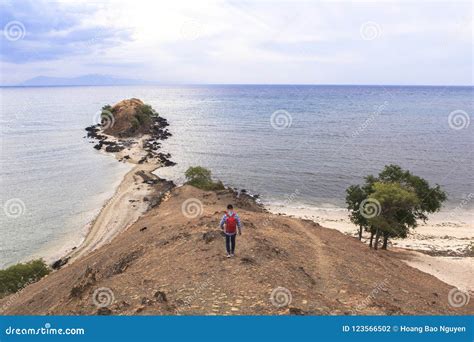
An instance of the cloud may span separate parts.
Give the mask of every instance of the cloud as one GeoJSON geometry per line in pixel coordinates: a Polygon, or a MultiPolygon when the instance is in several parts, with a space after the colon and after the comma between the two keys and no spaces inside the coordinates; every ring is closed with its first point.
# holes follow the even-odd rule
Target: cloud
{"type": "Polygon", "coordinates": [[[85,55],[117,46],[131,40],[132,30],[124,28],[107,27],[94,23],[84,24],[84,19],[97,13],[99,7],[91,6],[79,6],[73,3],[65,5],[64,3],[45,1],[21,1],[3,2],[0,8],[1,25],[4,29],[1,39],[2,47],[0,57],[3,61],[14,63],[23,63],[58,59],[69,56],[85,55]],[[18,23],[24,31],[22,39],[9,39],[6,29],[10,23],[18,23]]]}
{"type": "Polygon", "coordinates": [[[63,1],[20,1],[2,2],[0,6],[1,27],[12,21],[19,21],[24,25],[26,33],[22,39],[8,40],[2,35],[0,62],[3,83],[19,81],[48,72],[48,76],[70,77],[82,74],[105,73],[124,78],[136,78],[173,83],[298,83],[405,84],[472,84],[472,23],[470,2],[430,1],[387,1],[375,2],[353,1],[318,2],[308,1],[216,1],[196,2],[176,0],[172,2],[131,0],[87,2],[63,1]],[[363,25],[376,30],[364,34],[363,25]]]}

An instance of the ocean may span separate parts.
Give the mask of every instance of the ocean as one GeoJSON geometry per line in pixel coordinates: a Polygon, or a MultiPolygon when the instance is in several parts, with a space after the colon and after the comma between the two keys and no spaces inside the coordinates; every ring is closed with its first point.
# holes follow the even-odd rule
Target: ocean
{"type": "Polygon", "coordinates": [[[1,163],[0,180],[0,268],[32,258],[59,253],[78,244],[87,232],[87,225],[110,196],[130,166],[116,161],[112,156],[94,150],[90,141],[84,138],[86,126],[96,123],[99,109],[106,104],[113,104],[125,98],[136,97],[151,105],[170,122],[171,138],[163,143],[163,150],[170,153],[177,166],[158,170],[157,174],[181,183],[187,166],[203,165],[227,185],[259,194],[263,203],[283,209],[288,208],[322,209],[343,212],[345,191],[349,185],[362,182],[365,175],[378,173],[386,164],[395,163],[441,186],[449,195],[443,211],[451,221],[462,218],[460,224],[471,225],[474,206],[473,148],[474,140],[472,117],[474,110],[474,87],[338,86],[274,85],[202,85],[195,86],[42,87],[0,88],[0,159],[1,163]]]}

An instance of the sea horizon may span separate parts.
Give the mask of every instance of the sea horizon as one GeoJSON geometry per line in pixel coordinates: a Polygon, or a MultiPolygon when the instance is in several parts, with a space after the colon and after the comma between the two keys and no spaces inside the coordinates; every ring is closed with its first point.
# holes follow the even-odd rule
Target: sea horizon
{"type": "Polygon", "coordinates": [[[60,87],[111,87],[109,86],[118,87],[146,87],[167,86],[171,87],[196,86],[301,86],[322,87],[326,86],[343,87],[407,87],[431,87],[436,88],[443,87],[474,88],[474,84],[467,85],[457,84],[451,85],[453,84],[368,84],[334,83],[257,83],[161,83],[140,84],[95,84],[73,85],[75,84],[67,85],[0,85],[0,88],[45,88],[49,87],[53,88],[60,87]]]}

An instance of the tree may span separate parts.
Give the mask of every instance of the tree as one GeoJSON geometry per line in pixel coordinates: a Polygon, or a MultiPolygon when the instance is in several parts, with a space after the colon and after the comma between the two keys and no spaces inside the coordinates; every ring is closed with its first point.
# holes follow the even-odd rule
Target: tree
{"type": "Polygon", "coordinates": [[[12,293],[16,292],[28,285],[39,280],[51,271],[41,258],[24,263],[19,263],[11,266],[6,269],[0,271],[0,298],[12,293]]]}
{"type": "Polygon", "coordinates": [[[107,104],[102,107],[102,111],[105,111],[112,112],[112,106],[108,104],[107,104]]]}
{"type": "Polygon", "coordinates": [[[371,235],[369,246],[377,249],[380,237],[383,236],[383,249],[387,248],[389,237],[396,237],[405,238],[411,228],[416,228],[418,220],[426,221],[429,214],[438,211],[446,199],[446,195],[437,184],[432,188],[424,178],[416,176],[396,165],[388,165],[375,177],[371,175],[366,177],[363,185],[352,185],[346,191],[346,200],[350,214],[351,221],[359,226],[359,238],[361,238],[363,229],[370,231],[371,235]]]}
{"type": "Polygon", "coordinates": [[[360,210],[361,206],[367,199],[372,191],[372,184],[376,183],[376,178],[370,174],[369,176],[365,177],[365,183],[363,186],[357,185],[353,185],[349,187],[346,191],[346,203],[348,204],[347,208],[350,212],[349,216],[351,221],[352,222],[359,227],[358,235],[360,241],[362,238],[362,234],[364,230],[371,232],[369,246],[372,247],[373,240],[375,231],[367,219],[367,215],[362,215],[365,213],[360,210]]]}
{"type": "Polygon", "coordinates": [[[370,226],[376,228],[375,247],[377,250],[380,234],[383,234],[383,244],[382,249],[387,249],[388,237],[400,237],[405,238],[409,231],[410,227],[416,227],[416,219],[410,212],[418,204],[419,200],[416,194],[413,190],[404,187],[398,183],[392,182],[375,182],[372,187],[373,191],[368,198],[380,207],[379,214],[367,219],[370,226]]]}
{"type": "Polygon", "coordinates": [[[365,216],[362,215],[359,209],[359,207],[362,201],[367,198],[368,195],[365,192],[359,185],[352,185],[346,190],[347,196],[346,194],[346,199],[347,207],[350,212],[349,216],[351,221],[352,222],[359,227],[358,237],[360,241],[362,238],[363,229],[368,227],[368,222],[365,216]]]}
{"type": "Polygon", "coordinates": [[[397,182],[406,187],[412,188],[419,199],[419,203],[413,208],[413,215],[424,222],[428,219],[427,214],[433,213],[439,211],[443,202],[448,198],[445,192],[441,190],[441,188],[437,183],[434,187],[430,187],[429,182],[420,177],[413,175],[409,171],[403,170],[400,166],[391,164],[392,165],[385,166],[384,170],[379,174],[378,179],[384,182],[397,182]]]}
{"type": "Polygon", "coordinates": [[[226,189],[221,181],[213,182],[211,175],[211,171],[205,168],[200,166],[190,167],[186,170],[185,174],[186,180],[186,184],[188,184],[204,190],[219,190],[226,189]]]}

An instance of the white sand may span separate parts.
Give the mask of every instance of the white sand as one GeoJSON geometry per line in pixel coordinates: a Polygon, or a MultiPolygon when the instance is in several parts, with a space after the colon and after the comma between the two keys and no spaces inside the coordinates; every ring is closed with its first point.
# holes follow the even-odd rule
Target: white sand
{"type": "MultiPolygon", "coordinates": [[[[121,160],[126,154],[131,158],[126,161],[135,165],[127,174],[117,188],[114,195],[109,199],[93,222],[90,224],[90,228],[84,240],[78,248],[73,251],[68,255],[71,259],[70,262],[75,260],[80,257],[85,255],[109,242],[117,235],[135,222],[148,210],[149,202],[143,201],[143,198],[150,195],[153,191],[153,186],[144,183],[141,177],[135,174],[140,171],[151,172],[161,166],[156,161],[149,161],[138,165],[138,161],[148,153],[143,150],[143,141],[149,137],[144,136],[139,139],[129,148],[115,154],[115,158],[121,160]]],[[[115,139],[110,136],[109,141],[115,139]]]]}
{"type": "Polygon", "coordinates": [[[470,291],[474,293],[474,257],[433,257],[419,252],[411,251],[407,253],[403,253],[403,260],[409,265],[422,271],[433,275],[446,283],[456,287],[464,291],[470,291]]]}
{"type": "MultiPolygon", "coordinates": [[[[423,250],[435,252],[444,252],[448,251],[460,253],[470,246],[474,238],[474,214],[471,212],[465,212],[458,218],[454,218],[448,213],[438,213],[430,216],[426,224],[421,224],[405,239],[392,239],[391,242],[393,246],[416,250],[423,250]]],[[[267,207],[271,212],[284,214],[313,220],[323,226],[336,229],[348,235],[356,236],[358,230],[356,226],[350,222],[347,210],[342,208],[322,208],[298,207],[267,205],[267,207]]]]}
{"type": "MultiPolygon", "coordinates": [[[[400,251],[401,258],[409,265],[430,274],[447,283],[461,289],[474,291],[474,258],[470,257],[431,256],[417,251],[427,251],[439,253],[460,253],[474,244],[473,212],[456,212],[456,217],[450,213],[439,213],[430,216],[427,224],[421,224],[405,239],[392,239],[391,247],[399,247],[404,249],[393,248],[394,251],[400,251]]],[[[336,229],[351,236],[357,236],[357,227],[348,220],[348,210],[341,208],[316,208],[267,205],[267,209],[275,213],[279,213],[313,220],[324,227],[336,229]]],[[[367,233],[362,240],[367,241],[367,233]]]]}

